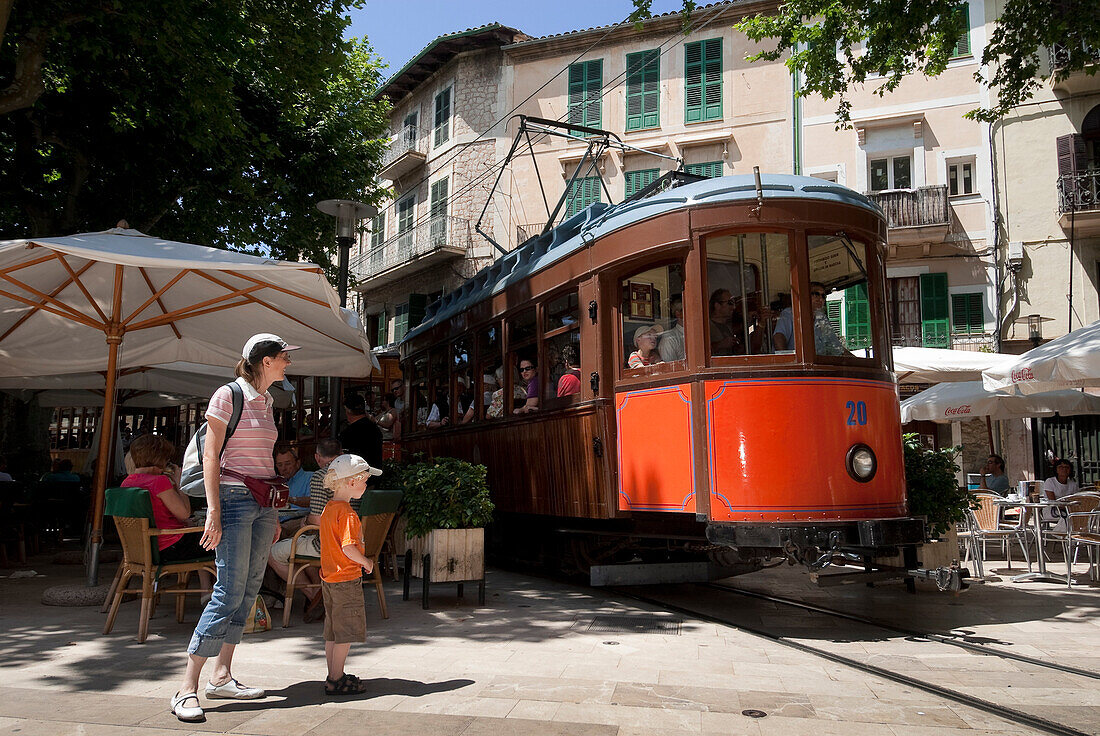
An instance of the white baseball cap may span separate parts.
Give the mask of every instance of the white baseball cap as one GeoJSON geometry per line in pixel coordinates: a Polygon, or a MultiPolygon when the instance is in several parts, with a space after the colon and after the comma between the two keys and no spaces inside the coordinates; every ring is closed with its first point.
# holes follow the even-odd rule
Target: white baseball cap
{"type": "Polygon", "coordinates": [[[246,342],[242,350],[242,357],[247,361],[255,349],[264,343],[273,342],[279,346],[279,352],[296,350],[300,349],[300,346],[289,345],[277,335],[270,333],[258,333],[249,338],[246,342]]]}
{"type": "Polygon", "coordinates": [[[372,467],[363,457],[352,454],[343,454],[334,459],[328,466],[328,475],[335,480],[352,477],[361,473],[365,473],[371,476],[380,476],[383,470],[372,467]]]}

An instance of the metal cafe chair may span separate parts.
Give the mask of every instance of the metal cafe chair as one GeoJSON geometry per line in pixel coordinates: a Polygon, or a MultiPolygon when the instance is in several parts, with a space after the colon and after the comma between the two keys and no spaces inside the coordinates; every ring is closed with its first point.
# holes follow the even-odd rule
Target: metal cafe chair
{"type": "Polygon", "coordinates": [[[1074,502],[1067,510],[1065,531],[1049,531],[1046,535],[1049,539],[1062,542],[1067,568],[1067,587],[1072,586],[1072,569],[1079,546],[1086,546],[1089,556],[1089,579],[1097,580],[1097,556],[1095,551],[1100,544],[1100,497],[1090,493],[1077,493],[1060,500],[1074,502]]]}
{"type": "Polygon", "coordinates": [[[1011,551],[1010,542],[1016,541],[1020,546],[1030,571],[1031,559],[1028,553],[1027,544],[1029,536],[1026,526],[1027,515],[1022,512],[1017,526],[1005,527],[1001,520],[1000,508],[994,502],[1001,497],[990,493],[976,493],[975,497],[979,504],[979,508],[967,510],[968,530],[963,533],[968,540],[966,562],[974,558],[979,577],[984,577],[985,545],[990,540],[1001,541],[1005,549],[1009,568],[1011,568],[1011,551]]]}

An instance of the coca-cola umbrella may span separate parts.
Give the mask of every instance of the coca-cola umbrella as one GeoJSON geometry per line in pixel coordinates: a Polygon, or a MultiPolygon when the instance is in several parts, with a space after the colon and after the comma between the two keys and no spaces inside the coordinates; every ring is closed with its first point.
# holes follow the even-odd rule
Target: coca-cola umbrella
{"type": "Polygon", "coordinates": [[[986,388],[993,391],[1028,394],[1075,387],[1100,387],[1100,320],[1028,351],[1006,366],[988,368],[983,373],[983,382],[986,388]]]}
{"type": "Polygon", "coordinates": [[[894,347],[892,351],[895,371],[899,383],[929,383],[969,381],[981,380],[983,371],[1008,364],[1016,360],[1018,356],[1008,354],[936,348],[912,347],[894,347]]]}
{"type": "Polygon", "coordinates": [[[922,420],[944,423],[982,417],[996,420],[1048,416],[1055,415],[1100,414],[1100,397],[1071,389],[1032,394],[1006,394],[986,390],[981,381],[940,383],[901,402],[901,417],[903,423],[922,420]]]}
{"type": "MultiPolygon", "coordinates": [[[[339,298],[318,266],[263,258],[193,244],[162,240],[133,230],[117,228],[103,232],[60,237],[0,241],[0,376],[50,375],[104,371],[105,420],[111,427],[119,370],[182,361],[233,367],[248,336],[257,332],[273,332],[303,349],[293,355],[296,373],[365,378],[377,365],[358,316],[340,307],[339,298]]],[[[98,464],[93,484],[94,506],[89,582],[95,581],[97,552],[102,538],[102,515],[106,462],[98,464]]],[[[110,433],[103,433],[99,457],[109,457],[110,433]]]]}

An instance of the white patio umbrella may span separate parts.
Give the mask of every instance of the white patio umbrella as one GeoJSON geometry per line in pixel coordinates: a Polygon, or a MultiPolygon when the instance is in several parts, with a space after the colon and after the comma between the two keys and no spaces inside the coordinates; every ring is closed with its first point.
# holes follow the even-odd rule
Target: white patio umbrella
{"type": "Polygon", "coordinates": [[[928,383],[974,381],[980,380],[984,370],[1008,364],[1016,360],[1018,356],[1008,354],[920,347],[896,347],[892,350],[895,371],[899,382],[918,383],[928,383]]]}
{"type": "Polygon", "coordinates": [[[1063,390],[1025,395],[1014,395],[985,390],[981,381],[940,383],[901,402],[902,423],[921,420],[945,423],[979,417],[994,419],[1006,419],[1051,416],[1055,414],[1100,414],[1100,397],[1073,390],[1063,390]]]}
{"type": "Polygon", "coordinates": [[[1100,320],[1026,352],[1009,365],[984,371],[982,380],[987,390],[1016,392],[1027,394],[1036,393],[1065,388],[1100,386],[1100,320]]]}
{"type": "MultiPolygon", "coordinates": [[[[377,365],[357,315],[340,307],[338,296],[317,265],[279,261],[191,244],[157,239],[134,230],[117,229],[64,237],[0,241],[0,376],[10,377],[105,371],[105,421],[113,426],[115,389],[119,370],[180,361],[223,366],[235,366],[246,338],[257,332],[273,332],[303,349],[294,354],[295,373],[364,377],[377,365]]],[[[95,478],[90,582],[95,580],[94,564],[101,539],[106,463],[98,464],[95,478]]],[[[110,433],[102,433],[99,455],[107,458],[110,433]]]]}

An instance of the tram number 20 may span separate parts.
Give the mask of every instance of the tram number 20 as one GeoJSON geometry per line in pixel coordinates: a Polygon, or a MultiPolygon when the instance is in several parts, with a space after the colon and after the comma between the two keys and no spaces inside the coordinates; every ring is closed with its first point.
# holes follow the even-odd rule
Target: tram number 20
{"type": "Polygon", "coordinates": [[[867,424],[867,407],[865,401],[848,401],[845,406],[848,413],[847,418],[847,426],[853,426],[859,425],[862,426],[867,424]]]}

